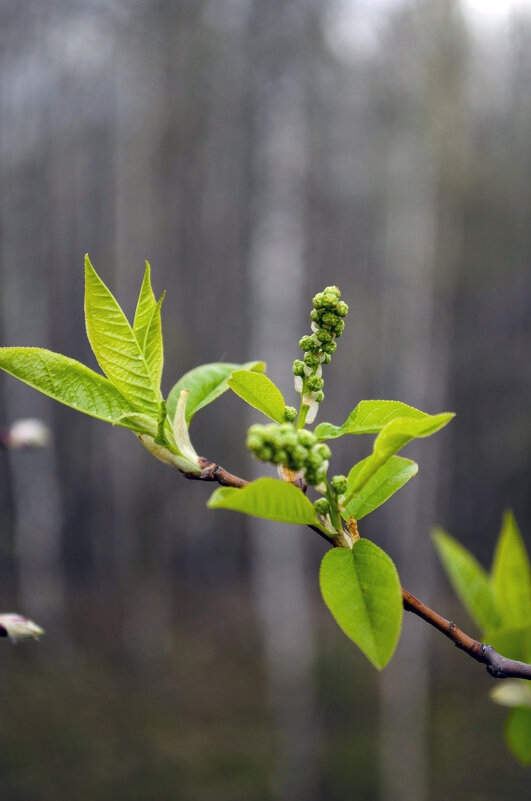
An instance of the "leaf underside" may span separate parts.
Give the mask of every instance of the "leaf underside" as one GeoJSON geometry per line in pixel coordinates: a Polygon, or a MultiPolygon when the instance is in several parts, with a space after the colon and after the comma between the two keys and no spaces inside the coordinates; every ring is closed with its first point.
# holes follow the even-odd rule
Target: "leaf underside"
{"type": "Polygon", "coordinates": [[[271,379],[264,374],[245,370],[239,370],[234,372],[227,382],[229,387],[247,403],[278,423],[285,422],[284,410],[286,405],[281,392],[271,379]]]}
{"type": "Polygon", "coordinates": [[[209,508],[222,508],[240,512],[261,518],[302,525],[313,524],[317,522],[316,513],[312,504],[299,488],[287,482],[283,482],[272,478],[261,478],[240,489],[225,487],[217,489],[212,495],[207,504],[209,508]]]}

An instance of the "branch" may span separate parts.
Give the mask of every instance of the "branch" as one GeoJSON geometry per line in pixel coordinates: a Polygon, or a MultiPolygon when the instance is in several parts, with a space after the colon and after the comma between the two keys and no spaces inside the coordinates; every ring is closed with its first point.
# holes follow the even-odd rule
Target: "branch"
{"type": "MultiPolygon", "coordinates": [[[[531,680],[531,665],[506,658],[496,652],[492,646],[484,644],[474,639],[462,631],[453,621],[449,621],[431,609],[402,587],[402,596],[404,609],[418,616],[453,641],[455,645],[475,660],[486,665],[487,671],[495,678],[518,678],[531,680]]],[[[205,458],[200,457],[199,462],[203,471],[198,475],[184,473],[185,477],[194,480],[213,481],[225,486],[240,488],[246,486],[249,482],[230,473],[225,469],[205,458]]],[[[326,535],[315,526],[308,526],[333,546],[337,548],[337,541],[326,535]]]]}

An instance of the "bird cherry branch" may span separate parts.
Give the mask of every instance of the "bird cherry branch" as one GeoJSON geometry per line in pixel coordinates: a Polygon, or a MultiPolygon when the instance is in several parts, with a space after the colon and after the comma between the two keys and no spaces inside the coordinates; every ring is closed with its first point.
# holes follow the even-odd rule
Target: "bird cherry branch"
{"type": "MultiPolygon", "coordinates": [[[[453,641],[456,646],[478,662],[485,664],[488,673],[495,678],[518,678],[531,680],[531,665],[504,657],[500,654],[490,645],[479,642],[462,631],[455,623],[444,618],[402,587],[403,610],[413,613],[453,641]]],[[[200,474],[182,473],[187,479],[215,482],[223,486],[238,488],[246,486],[249,482],[229,472],[217,464],[203,457],[199,457],[199,465],[202,469],[200,474]]],[[[334,547],[338,547],[338,542],[316,527],[308,526],[334,547]]]]}

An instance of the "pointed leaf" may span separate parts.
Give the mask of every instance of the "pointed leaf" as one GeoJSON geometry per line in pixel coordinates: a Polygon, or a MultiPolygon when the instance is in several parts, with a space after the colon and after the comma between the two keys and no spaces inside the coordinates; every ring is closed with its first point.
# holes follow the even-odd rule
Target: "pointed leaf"
{"type": "Polygon", "coordinates": [[[385,552],[369,540],[358,539],[351,550],[338,548],[331,550],[323,558],[320,571],[320,585],[325,602],[338,624],[347,636],[352,639],[378,669],[385,667],[394,652],[399,637],[403,612],[401,589],[398,574],[394,564],[385,552]]]}
{"type": "Polygon", "coordinates": [[[210,498],[207,505],[211,508],[225,508],[258,517],[282,522],[305,525],[317,523],[315,510],[312,504],[299,488],[289,483],[270,478],[261,478],[240,489],[225,487],[216,490],[210,498]]]}
{"type": "Polygon", "coordinates": [[[284,413],[286,405],[282,394],[270,378],[264,374],[245,370],[236,370],[227,382],[230,388],[250,405],[262,412],[267,416],[279,423],[285,423],[284,413]]]}
{"type": "Polygon", "coordinates": [[[528,556],[519,529],[512,513],[508,511],[504,517],[502,528],[495,552],[492,572],[495,595],[499,611],[504,621],[512,627],[519,626],[528,626],[531,622],[531,573],[528,556]]]}
{"type": "Polygon", "coordinates": [[[402,402],[387,400],[364,400],[359,403],[351,413],[343,425],[339,426],[324,422],[317,426],[314,433],[321,440],[337,438],[346,434],[360,434],[379,433],[388,423],[397,418],[403,418],[422,419],[431,416],[402,402]]]}
{"type": "MultiPolygon", "coordinates": [[[[347,521],[350,517],[359,520],[381,505],[418,472],[418,466],[414,461],[393,455],[383,466],[378,469],[361,490],[346,507],[344,516],[347,521]]],[[[364,468],[365,460],[352,467],[348,477],[348,485],[346,494],[347,498],[350,492],[349,487],[354,485],[358,474],[364,468]]]]}
{"type": "Polygon", "coordinates": [[[145,272],[136,308],[133,326],[133,330],[139,344],[143,348],[147,330],[153,315],[153,312],[157,304],[151,285],[150,274],[150,264],[146,260],[146,265],[145,272]]]}
{"type": "Polygon", "coordinates": [[[524,707],[516,707],[510,711],[505,728],[505,736],[508,747],[522,765],[526,766],[531,764],[531,709],[524,707]]]}
{"type": "Polygon", "coordinates": [[[491,580],[489,575],[470,552],[442,529],[438,529],[432,533],[432,539],[450,582],[460,600],[476,623],[483,631],[487,629],[494,629],[500,626],[501,620],[496,604],[495,596],[491,580]]]}
{"type": "Polygon", "coordinates": [[[143,352],[155,386],[160,387],[163,365],[163,343],[161,325],[161,305],[165,295],[164,292],[156,305],[147,328],[143,345],[143,352]]]}
{"type": "Polygon", "coordinates": [[[124,414],[133,414],[136,410],[119,392],[109,380],[77,361],[45,349],[28,347],[0,347],[0,368],[43,393],[64,404],[89,415],[105,421],[136,430],[136,426],[126,418],[120,419],[124,414]]]}
{"type": "Polygon", "coordinates": [[[379,468],[393,455],[413,439],[419,437],[426,437],[434,433],[444,426],[453,418],[454,414],[450,413],[443,413],[436,415],[427,415],[421,419],[411,418],[398,418],[387,424],[376,438],[373,447],[373,452],[359,472],[353,484],[349,489],[348,503],[354,495],[360,491],[379,468]]]}
{"type": "Polygon", "coordinates": [[[173,420],[179,397],[182,390],[188,390],[189,394],[186,409],[186,422],[189,423],[196,412],[213,401],[228,389],[227,380],[234,370],[247,369],[262,372],[265,368],[265,363],[256,361],[252,361],[243,364],[231,363],[210,363],[198,366],[181,377],[171,390],[167,399],[168,415],[169,419],[173,420]]]}
{"type": "Polygon", "coordinates": [[[154,380],[142,350],[133,331],[115,298],[96,273],[87,256],[85,262],[85,311],[87,334],[95,355],[104,372],[119,391],[139,411],[157,417],[161,398],[159,389],[154,380]]]}

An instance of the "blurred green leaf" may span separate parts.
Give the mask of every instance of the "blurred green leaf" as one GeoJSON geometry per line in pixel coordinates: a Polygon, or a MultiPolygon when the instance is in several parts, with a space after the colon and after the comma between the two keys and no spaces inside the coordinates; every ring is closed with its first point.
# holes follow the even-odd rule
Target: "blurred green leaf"
{"type": "MultiPolygon", "coordinates": [[[[361,491],[346,506],[344,516],[347,521],[350,517],[359,520],[381,505],[393,494],[418,473],[418,465],[413,461],[396,456],[392,456],[367,482],[361,491]]],[[[364,469],[366,458],[352,468],[348,477],[347,498],[350,493],[350,487],[354,485],[360,471],[364,469]]]]}
{"type": "Polygon", "coordinates": [[[492,572],[493,585],[498,609],[503,619],[507,625],[512,627],[525,626],[531,624],[531,572],[528,556],[519,529],[512,513],[508,511],[504,516],[502,528],[495,551],[492,572]]]}
{"type": "Polygon", "coordinates": [[[301,525],[317,523],[316,513],[313,505],[300,489],[292,484],[271,478],[262,478],[247,485],[241,489],[226,487],[219,488],[211,496],[207,504],[209,508],[223,508],[240,512],[262,518],[301,525]]]}
{"type": "Polygon", "coordinates": [[[452,537],[441,529],[437,529],[431,535],[440,559],[445,569],[447,575],[458,597],[481,630],[494,629],[501,625],[501,617],[497,609],[495,595],[491,580],[489,575],[470,552],[452,537]]]}
{"type": "Polygon", "coordinates": [[[191,370],[181,377],[171,390],[167,398],[168,418],[173,421],[181,391],[185,389],[189,391],[185,417],[188,424],[197,411],[212,402],[229,389],[227,380],[235,370],[246,369],[262,372],[265,368],[265,363],[257,361],[251,361],[243,364],[218,362],[201,365],[191,370]]]}
{"type": "Polygon", "coordinates": [[[233,372],[227,383],[232,390],[249,404],[278,423],[286,422],[284,415],[286,405],[281,392],[271,379],[264,374],[245,370],[238,370],[233,372]]]}
{"type": "Polygon", "coordinates": [[[527,663],[531,662],[531,624],[525,627],[510,628],[508,627],[496,629],[487,632],[482,636],[482,640],[485,644],[492,645],[494,649],[507,658],[521,661],[527,663]]]}
{"type": "Polygon", "coordinates": [[[85,313],[87,334],[95,355],[104,372],[119,391],[140,412],[157,417],[161,399],[160,391],[136,337],[121,308],[110,291],[96,273],[87,255],[85,262],[85,313]]]}
{"type": "Polygon", "coordinates": [[[337,438],[346,434],[362,434],[379,433],[388,423],[397,418],[403,418],[422,419],[431,416],[402,402],[387,400],[364,400],[359,403],[351,413],[343,425],[339,426],[324,422],[318,425],[313,433],[321,440],[337,438]]]}
{"type": "Polygon", "coordinates": [[[398,575],[394,563],[384,551],[367,539],[358,539],[351,550],[339,548],[328,551],[323,558],[320,571],[320,584],[324,601],[338,624],[347,636],[354,641],[372,663],[380,670],[388,663],[395,649],[399,637],[403,612],[401,589],[398,575]]]}
{"type": "Polygon", "coordinates": [[[523,766],[531,765],[531,709],[524,707],[516,707],[511,710],[506,723],[505,732],[506,741],[509,748],[523,766]]]}
{"type": "Polygon", "coordinates": [[[96,418],[131,429],[137,430],[136,424],[125,415],[136,414],[136,408],[126,400],[109,380],[77,361],[62,355],[41,348],[8,347],[0,349],[0,367],[10,374],[57,401],[96,418]]]}

